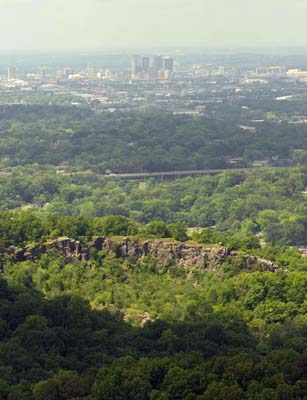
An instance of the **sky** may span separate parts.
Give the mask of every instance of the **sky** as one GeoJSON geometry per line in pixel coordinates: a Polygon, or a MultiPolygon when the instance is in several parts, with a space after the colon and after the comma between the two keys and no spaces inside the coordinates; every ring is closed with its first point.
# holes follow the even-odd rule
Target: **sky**
{"type": "Polygon", "coordinates": [[[67,49],[94,48],[109,49],[146,47],[231,46],[307,46],[307,0],[0,0],[0,50],[67,49]]]}

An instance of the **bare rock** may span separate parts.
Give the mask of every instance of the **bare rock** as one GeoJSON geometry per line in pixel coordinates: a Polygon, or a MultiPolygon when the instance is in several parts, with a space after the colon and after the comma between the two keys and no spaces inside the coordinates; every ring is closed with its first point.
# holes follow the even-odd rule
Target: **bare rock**
{"type": "Polygon", "coordinates": [[[258,268],[268,271],[274,272],[279,266],[268,260],[257,257],[239,253],[223,247],[215,247],[198,244],[181,243],[174,241],[168,241],[155,239],[151,240],[137,240],[126,238],[116,240],[108,238],[98,237],[83,246],[80,241],[66,237],[50,240],[43,244],[30,245],[16,251],[13,259],[17,262],[28,260],[36,260],[42,255],[55,251],[64,256],[67,263],[75,259],[89,261],[92,249],[99,251],[104,251],[108,254],[112,254],[119,258],[124,258],[133,257],[139,259],[150,256],[156,260],[157,265],[167,267],[175,264],[184,268],[205,269],[212,271],[218,270],[228,259],[240,261],[240,269],[248,271],[252,271],[258,268]]]}

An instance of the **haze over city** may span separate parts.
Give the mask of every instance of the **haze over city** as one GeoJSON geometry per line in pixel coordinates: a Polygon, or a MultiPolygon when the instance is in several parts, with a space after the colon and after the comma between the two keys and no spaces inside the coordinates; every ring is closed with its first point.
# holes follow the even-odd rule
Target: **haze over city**
{"type": "Polygon", "coordinates": [[[307,26],[306,22],[307,0],[275,0],[265,1],[235,0],[231,2],[224,0],[113,0],[0,0],[0,34],[2,38],[0,50],[48,49],[111,48],[122,48],[164,46],[282,46],[307,46],[307,26]]]}
{"type": "Polygon", "coordinates": [[[0,400],[307,400],[307,0],[0,0],[0,400]]]}

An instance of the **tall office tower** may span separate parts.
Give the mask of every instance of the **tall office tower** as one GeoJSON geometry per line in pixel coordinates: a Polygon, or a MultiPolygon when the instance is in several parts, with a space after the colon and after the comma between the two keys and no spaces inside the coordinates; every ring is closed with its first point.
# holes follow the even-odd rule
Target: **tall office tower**
{"type": "Polygon", "coordinates": [[[150,58],[146,56],[144,57],[142,57],[141,67],[143,72],[145,72],[145,73],[149,71],[150,65],[150,58]]]}
{"type": "Polygon", "coordinates": [[[163,57],[163,69],[159,71],[158,78],[159,79],[164,79],[168,80],[172,78],[174,71],[174,59],[171,57],[163,57]]]}
{"type": "Polygon", "coordinates": [[[58,70],[56,72],[56,79],[60,80],[64,78],[63,71],[62,69],[58,70]]]}
{"type": "Polygon", "coordinates": [[[16,67],[14,66],[9,66],[8,69],[8,76],[7,74],[8,80],[12,80],[16,79],[16,67]]]}
{"type": "Polygon", "coordinates": [[[157,79],[159,74],[159,71],[163,69],[163,60],[162,56],[157,55],[153,55],[150,60],[150,64],[151,78],[153,79],[157,79]]]}
{"type": "Polygon", "coordinates": [[[167,71],[170,71],[172,73],[174,70],[174,59],[171,57],[163,57],[163,69],[167,71]]]}
{"type": "Polygon", "coordinates": [[[157,71],[158,71],[163,68],[163,60],[162,56],[161,56],[156,55],[151,58],[151,67],[155,69],[157,71]]]}
{"type": "Polygon", "coordinates": [[[46,78],[46,69],[44,67],[40,67],[39,72],[39,76],[42,81],[44,81],[46,78]]]}
{"type": "Polygon", "coordinates": [[[223,66],[219,66],[218,73],[218,75],[224,76],[225,74],[225,68],[223,66]]]}
{"type": "Polygon", "coordinates": [[[139,56],[137,55],[133,55],[131,58],[131,78],[132,80],[136,80],[138,79],[139,65],[139,56]]]}
{"type": "Polygon", "coordinates": [[[150,78],[150,58],[147,56],[143,56],[141,60],[140,73],[141,71],[141,79],[145,80],[149,80],[150,78]]]}
{"type": "Polygon", "coordinates": [[[94,79],[96,78],[96,74],[94,66],[92,64],[88,64],[87,69],[87,77],[90,79],[94,79]]]}

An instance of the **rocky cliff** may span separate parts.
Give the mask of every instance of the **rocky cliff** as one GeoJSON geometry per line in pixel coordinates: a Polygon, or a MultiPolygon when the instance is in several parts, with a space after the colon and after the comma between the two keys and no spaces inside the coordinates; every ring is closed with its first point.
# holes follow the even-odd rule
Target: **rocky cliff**
{"type": "Polygon", "coordinates": [[[64,256],[67,262],[77,259],[89,261],[91,253],[101,251],[119,258],[124,258],[132,257],[135,259],[141,259],[147,256],[154,258],[158,265],[165,266],[177,265],[188,268],[215,270],[227,261],[237,262],[240,269],[244,269],[250,271],[257,269],[268,270],[273,272],[279,267],[270,261],[257,257],[235,252],[230,249],[222,247],[211,247],[200,244],[192,244],[161,240],[140,240],[126,238],[122,239],[114,239],[98,237],[84,245],[79,241],[68,238],[61,238],[50,240],[46,243],[27,246],[12,253],[12,257],[17,261],[36,260],[43,254],[47,254],[55,251],[64,256]]]}

